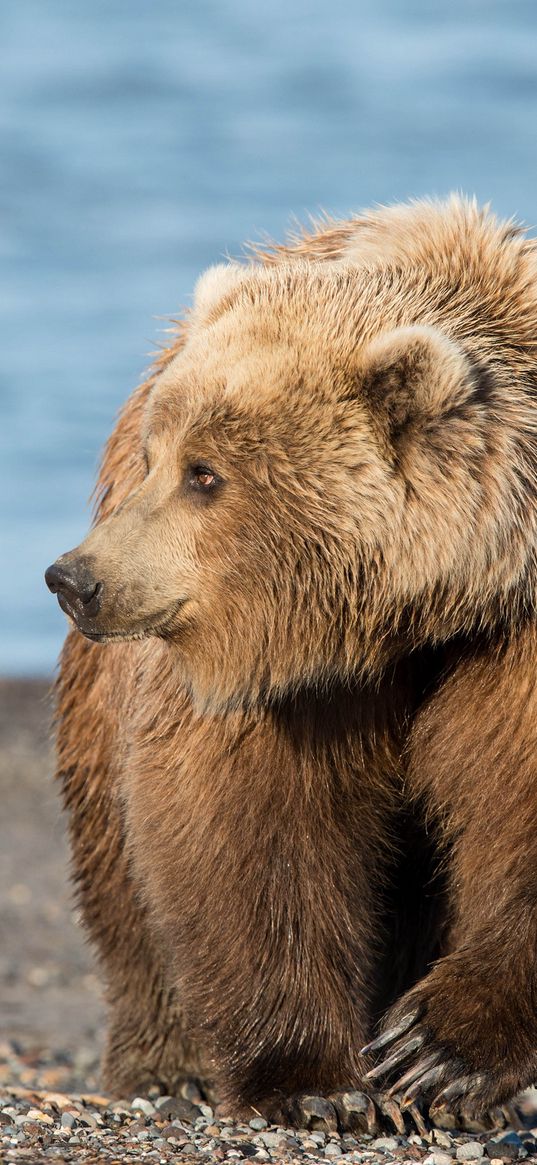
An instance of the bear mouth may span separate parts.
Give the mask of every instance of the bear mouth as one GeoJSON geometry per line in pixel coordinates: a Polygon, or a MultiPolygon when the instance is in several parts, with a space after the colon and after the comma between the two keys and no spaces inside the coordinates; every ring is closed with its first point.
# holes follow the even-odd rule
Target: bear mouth
{"type": "Polygon", "coordinates": [[[169,607],[152,615],[151,620],[129,628],[116,628],[99,630],[85,625],[78,615],[77,611],[70,607],[68,603],[60,604],[65,612],[73,622],[77,630],[92,642],[103,644],[114,641],[134,641],[152,637],[171,638],[177,629],[174,625],[176,617],[183,608],[187,601],[186,597],[182,597],[169,607]]]}

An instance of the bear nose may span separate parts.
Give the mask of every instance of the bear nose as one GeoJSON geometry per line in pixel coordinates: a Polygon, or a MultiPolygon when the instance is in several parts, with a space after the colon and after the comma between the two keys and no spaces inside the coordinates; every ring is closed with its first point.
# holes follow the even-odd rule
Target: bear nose
{"type": "Polygon", "coordinates": [[[62,598],[67,606],[74,601],[83,605],[85,614],[91,617],[97,615],[100,609],[103,589],[103,582],[96,582],[85,564],[78,559],[68,565],[59,561],[49,566],[45,573],[45,581],[49,589],[53,594],[57,594],[61,606],[62,598]]]}

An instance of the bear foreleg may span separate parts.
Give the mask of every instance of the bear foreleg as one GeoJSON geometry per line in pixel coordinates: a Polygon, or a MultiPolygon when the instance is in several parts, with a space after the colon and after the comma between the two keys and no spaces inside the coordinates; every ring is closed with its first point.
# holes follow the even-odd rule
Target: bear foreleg
{"type": "Polygon", "coordinates": [[[383,1061],[371,1074],[374,1081],[393,1081],[392,1092],[406,1103],[424,1096],[432,1098],[431,1115],[447,1105],[474,1114],[507,1101],[519,1090],[531,1084],[537,1076],[537,832],[534,821],[537,802],[537,704],[536,637],[533,628],[509,644],[482,652],[460,666],[421,714],[415,727],[410,778],[417,793],[427,798],[451,867],[452,925],[446,954],[422,981],[399,1001],[386,1020],[384,1033],[368,1050],[382,1053],[383,1061]]]}

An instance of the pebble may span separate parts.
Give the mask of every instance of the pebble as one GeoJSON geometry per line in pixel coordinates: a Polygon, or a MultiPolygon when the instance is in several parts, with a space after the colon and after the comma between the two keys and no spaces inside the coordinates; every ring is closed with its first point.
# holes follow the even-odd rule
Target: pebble
{"type": "Polygon", "coordinates": [[[335,1142],[329,1142],[324,1149],[324,1153],[325,1157],[332,1159],[337,1158],[343,1155],[343,1151],[340,1145],[335,1142]]]}
{"type": "Polygon", "coordinates": [[[469,1161],[480,1160],[484,1154],[484,1146],[482,1143],[475,1141],[470,1141],[458,1146],[456,1150],[456,1158],[460,1161],[469,1161]]]}
{"type": "Polygon", "coordinates": [[[28,1119],[29,1119],[51,1125],[53,1125],[54,1121],[52,1117],[38,1109],[30,1108],[27,1114],[28,1119]]]}
{"type": "Polygon", "coordinates": [[[267,1132],[262,1134],[259,1138],[265,1146],[267,1148],[276,1148],[282,1139],[282,1134],[279,1132],[267,1132]]]}
{"type": "Polygon", "coordinates": [[[518,1134],[513,1132],[507,1134],[501,1138],[489,1139],[485,1146],[485,1152],[489,1159],[500,1158],[503,1160],[513,1160],[518,1159],[519,1155],[524,1156],[527,1150],[518,1134]]]}
{"type": "Polygon", "coordinates": [[[444,1151],[434,1151],[424,1158],[423,1165],[452,1165],[452,1157],[444,1151]]]}
{"type": "Polygon", "coordinates": [[[378,1137],[371,1142],[371,1148],[375,1150],[382,1150],[388,1152],[394,1152],[399,1146],[399,1140],[394,1137],[378,1137]]]}
{"type": "MultiPolygon", "coordinates": [[[[178,1117],[192,1124],[196,1118],[199,1117],[199,1109],[189,1101],[181,1098],[177,1098],[165,1096],[158,1099],[155,1103],[157,1112],[168,1118],[168,1119],[178,1117]]],[[[155,1113],[155,1107],[152,1112],[155,1113]]]]}
{"type": "Polygon", "coordinates": [[[131,1103],[132,1110],[137,1110],[142,1112],[146,1116],[153,1116],[156,1112],[156,1108],[147,1098],[137,1097],[131,1103]]]}
{"type": "Polygon", "coordinates": [[[256,1117],[249,1121],[249,1127],[255,1131],[265,1130],[268,1126],[268,1122],[264,1118],[260,1117],[256,1117]]]}

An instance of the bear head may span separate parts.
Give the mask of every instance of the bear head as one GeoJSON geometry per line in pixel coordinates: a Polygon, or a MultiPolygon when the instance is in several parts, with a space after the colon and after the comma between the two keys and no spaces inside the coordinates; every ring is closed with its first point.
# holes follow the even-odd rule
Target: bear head
{"type": "Polygon", "coordinates": [[[146,476],[111,516],[97,524],[83,543],[48,569],[47,581],[80,631],[96,643],[156,637],[174,652],[185,680],[202,703],[219,708],[282,696],[304,685],[318,686],[376,672],[399,653],[486,622],[491,599],[507,592],[525,563],[523,540],[506,546],[498,452],[506,459],[501,372],[488,366],[448,313],[433,309],[424,274],[339,264],[295,261],[271,266],[229,264],[209,270],[199,281],[183,347],[156,380],[147,404],[140,439],[146,476]]]}

